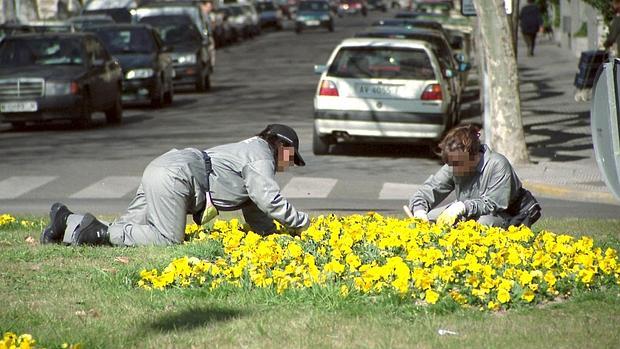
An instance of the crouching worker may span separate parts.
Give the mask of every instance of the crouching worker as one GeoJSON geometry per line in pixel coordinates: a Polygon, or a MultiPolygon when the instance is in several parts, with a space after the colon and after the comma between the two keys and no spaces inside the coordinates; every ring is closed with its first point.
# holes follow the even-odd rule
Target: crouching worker
{"type": "Polygon", "coordinates": [[[310,224],[308,215],[295,209],[281,194],[275,179],[275,171],[285,171],[290,165],[304,166],[305,162],[299,154],[299,140],[294,130],[286,125],[271,124],[256,136],[240,142],[217,146],[203,151],[192,148],[178,150],[174,149],[156,158],[145,168],[139,188],[126,213],[110,224],[98,220],[91,214],[75,214],[60,202],[52,205],[50,213],[50,225],[42,232],[41,243],[54,243],[128,246],[149,245],[167,245],[181,243],[184,239],[187,215],[191,214],[197,224],[204,224],[216,216],[218,211],[242,210],[245,220],[256,233],[265,235],[276,231],[274,219],[294,230],[302,230],[310,224]]]}
{"type": "Polygon", "coordinates": [[[512,166],[504,156],[491,150],[479,141],[479,129],[471,124],[451,129],[439,145],[442,159],[445,164],[438,172],[429,178],[413,196],[404,210],[411,216],[425,220],[435,221],[441,225],[445,224],[452,225],[459,219],[473,219],[484,225],[501,227],[505,228],[512,225],[525,225],[529,227],[541,217],[541,206],[528,190],[524,189],[512,166]],[[456,201],[446,206],[436,207],[454,190],[456,195],[456,201]]]}

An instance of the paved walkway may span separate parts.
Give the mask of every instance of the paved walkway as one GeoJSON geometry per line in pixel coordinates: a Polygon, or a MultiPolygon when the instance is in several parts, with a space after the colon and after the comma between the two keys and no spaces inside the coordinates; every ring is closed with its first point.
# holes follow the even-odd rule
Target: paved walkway
{"type": "Polygon", "coordinates": [[[571,51],[559,47],[549,39],[539,37],[534,57],[527,56],[523,41],[520,37],[518,61],[521,89],[522,113],[525,133],[531,164],[516,166],[517,171],[525,186],[539,196],[571,200],[605,203],[620,204],[605,184],[598,168],[593,149],[590,124],[590,110],[591,102],[576,102],[574,96],[576,91],[573,85],[574,76],[578,68],[578,58],[571,51]]]}

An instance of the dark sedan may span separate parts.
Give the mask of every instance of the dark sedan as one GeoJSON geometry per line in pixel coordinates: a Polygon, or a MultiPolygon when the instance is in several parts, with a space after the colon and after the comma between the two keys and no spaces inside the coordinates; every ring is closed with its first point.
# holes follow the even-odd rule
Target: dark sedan
{"type": "Polygon", "coordinates": [[[196,27],[189,16],[183,15],[154,15],[141,18],[140,23],[148,24],[157,29],[165,45],[172,47],[172,56],[175,75],[173,81],[175,85],[182,86],[193,85],[197,91],[205,91],[210,89],[210,72],[209,41],[205,40],[196,27]]]}
{"type": "Polygon", "coordinates": [[[154,107],[160,107],[173,101],[173,77],[174,73],[170,51],[170,47],[164,45],[157,31],[148,25],[138,24],[114,24],[91,28],[92,32],[98,36],[112,55],[120,62],[124,74],[123,85],[123,102],[148,102],[154,107]]]}
{"type": "Polygon", "coordinates": [[[121,94],[122,78],[120,64],[112,58],[98,38],[91,33],[49,33],[45,34],[24,34],[5,38],[0,45],[0,121],[9,122],[15,127],[23,127],[28,122],[40,122],[61,119],[71,119],[77,126],[86,127],[90,125],[93,111],[104,111],[108,123],[120,123],[122,118],[121,94]]]}
{"type": "Polygon", "coordinates": [[[311,28],[325,28],[332,32],[334,31],[334,21],[329,2],[325,0],[313,0],[309,1],[303,1],[299,3],[296,17],[295,30],[298,35],[303,30],[311,28]]]}

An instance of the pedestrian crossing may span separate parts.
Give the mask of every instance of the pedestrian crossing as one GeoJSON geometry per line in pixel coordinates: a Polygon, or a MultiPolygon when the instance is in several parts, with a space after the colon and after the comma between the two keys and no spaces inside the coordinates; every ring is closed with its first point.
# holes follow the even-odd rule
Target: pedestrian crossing
{"type": "MultiPolygon", "coordinates": [[[[282,179],[281,192],[284,197],[292,199],[358,198],[388,200],[406,200],[419,188],[419,184],[385,182],[380,185],[369,185],[368,181],[358,180],[357,182],[347,179],[315,177],[294,176],[287,179],[282,179]],[[348,190],[334,190],[339,184],[348,190]],[[350,190],[351,186],[357,190],[350,190]]],[[[136,176],[107,176],[95,182],[88,184],[81,188],[75,188],[65,185],[66,189],[65,197],[72,199],[114,199],[129,198],[134,194],[140,183],[142,177],[136,176]]],[[[15,176],[0,180],[0,200],[32,198],[40,198],[45,196],[46,187],[53,187],[55,195],[59,192],[56,181],[61,177],[55,176],[15,176]]]]}

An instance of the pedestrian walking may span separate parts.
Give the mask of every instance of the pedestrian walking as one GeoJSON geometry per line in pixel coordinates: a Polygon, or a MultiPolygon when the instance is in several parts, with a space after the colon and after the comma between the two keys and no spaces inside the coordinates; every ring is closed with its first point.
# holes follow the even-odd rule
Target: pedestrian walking
{"type": "Polygon", "coordinates": [[[275,178],[276,171],[285,171],[290,165],[305,166],[305,162],[299,153],[299,140],[295,131],[287,125],[271,124],[254,137],[235,143],[220,145],[203,151],[195,148],[173,149],[151,161],[145,169],[138,189],[126,212],[111,224],[99,220],[89,213],[76,214],[60,203],[53,204],[50,211],[50,224],[41,234],[41,243],[56,243],[128,246],[149,245],[169,245],[183,242],[188,213],[192,215],[196,224],[205,224],[216,216],[219,211],[241,210],[245,220],[257,234],[267,235],[276,231],[274,219],[293,230],[302,230],[309,225],[309,215],[294,208],[281,194],[275,178]]]}
{"type": "Polygon", "coordinates": [[[524,188],[509,161],[502,155],[493,151],[479,140],[479,128],[473,125],[463,125],[451,129],[440,143],[441,157],[445,164],[437,173],[427,179],[420,189],[413,195],[405,209],[412,217],[428,221],[451,225],[460,219],[474,219],[483,225],[505,227],[523,224],[529,227],[539,219],[541,214],[540,205],[530,192],[524,188]],[[436,207],[454,190],[456,195],[456,201],[446,206],[436,207]]]}
{"type": "Polygon", "coordinates": [[[534,0],[527,0],[527,4],[521,10],[519,16],[521,30],[528,49],[528,55],[533,57],[535,46],[537,33],[543,31],[543,20],[539,9],[534,0]]]}
{"type": "Polygon", "coordinates": [[[613,44],[616,44],[616,57],[620,57],[620,0],[614,0],[612,3],[612,8],[614,12],[614,16],[611,22],[609,29],[609,33],[603,45],[607,51],[613,44]]]}

